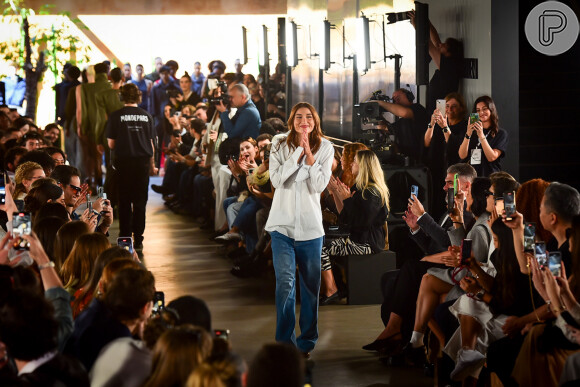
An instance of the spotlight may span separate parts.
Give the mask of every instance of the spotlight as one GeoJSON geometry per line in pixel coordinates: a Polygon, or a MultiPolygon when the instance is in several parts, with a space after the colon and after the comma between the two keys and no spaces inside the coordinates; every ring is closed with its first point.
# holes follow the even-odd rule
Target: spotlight
{"type": "Polygon", "coordinates": [[[363,15],[356,19],[356,39],[357,61],[357,70],[365,72],[371,67],[370,52],[369,29],[369,19],[363,15]]]}
{"type": "Polygon", "coordinates": [[[321,25],[321,37],[320,46],[319,53],[320,51],[319,58],[319,65],[321,70],[328,70],[330,66],[330,33],[331,25],[328,20],[324,20],[321,25]]]}
{"type": "Polygon", "coordinates": [[[291,67],[295,67],[298,63],[297,42],[297,26],[295,22],[291,21],[287,21],[286,26],[285,42],[286,46],[286,51],[287,65],[291,67]]]}
{"type": "Polygon", "coordinates": [[[247,41],[247,31],[246,27],[242,26],[242,57],[243,59],[242,64],[247,64],[248,60],[247,41]]]}
{"type": "Polygon", "coordinates": [[[267,66],[269,63],[268,39],[267,32],[267,28],[264,24],[262,27],[262,32],[260,35],[260,46],[259,65],[263,66],[267,66]]]}

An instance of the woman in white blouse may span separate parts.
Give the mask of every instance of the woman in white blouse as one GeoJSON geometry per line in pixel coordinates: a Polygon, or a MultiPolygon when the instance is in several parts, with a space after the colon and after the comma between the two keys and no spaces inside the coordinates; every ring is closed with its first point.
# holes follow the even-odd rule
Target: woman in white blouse
{"type": "Polygon", "coordinates": [[[274,138],[272,144],[269,165],[271,183],[275,189],[272,207],[265,229],[270,233],[272,241],[273,263],[276,275],[276,299],[277,317],[276,340],[293,344],[308,357],[318,338],[318,303],[321,273],[321,252],[324,233],[320,200],[320,195],[329,183],[334,152],[332,143],[323,137],[319,116],[312,105],[302,102],[293,107],[288,123],[289,131],[274,138]],[[301,293],[300,326],[301,334],[296,340],[295,329],[295,309],[296,283],[295,274],[297,265],[299,270],[301,293]]]}

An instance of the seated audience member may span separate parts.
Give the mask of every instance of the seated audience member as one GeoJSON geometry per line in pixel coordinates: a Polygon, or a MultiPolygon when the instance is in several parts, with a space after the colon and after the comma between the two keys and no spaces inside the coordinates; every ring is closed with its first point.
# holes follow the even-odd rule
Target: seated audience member
{"type": "Polygon", "coordinates": [[[35,217],[35,221],[38,222],[47,217],[58,217],[67,222],[71,221],[69,213],[63,205],[57,202],[53,203],[46,203],[41,206],[37,213],[35,217]]]}
{"type": "MultiPolygon", "coordinates": [[[[453,220],[455,229],[448,232],[452,246],[460,246],[463,238],[472,240],[472,255],[474,260],[486,266],[486,270],[489,270],[488,259],[494,249],[491,231],[488,221],[491,213],[494,209],[493,194],[489,191],[491,184],[489,178],[478,178],[474,179],[467,194],[460,192],[455,199],[455,206],[451,216],[453,220]],[[466,210],[472,213],[475,221],[470,225],[464,226],[463,210],[464,202],[468,203],[466,210]]],[[[430,268],[422,279],[417,300],[414,329],[409,344],[405,347],[404,354],[415,365],[424,365],[426,361],[423,337],[428,324],[441,298],[446,296],[446,301],[454,300],[460,296],[463,292],[455,283],[467,275],[465,270],[430,268]]],[[[433,262],[442,263],[453,268],[461,266],[456,254],[450,256],[446,254],[433,262]]]]}
{"type": "Polygon", "coordinates": [[[236,180],[232,180],[228,191],[231,195],[223,201],[223,207],[226,214],[228,224],[230,231],[214,239],[219,242],[240,241],[242,237],[239,232],[239,225],[235,222],[246,197],[248,189],[246,178],[249,174],[250,169],[257,169],[258,167],[256,160],[259,151],[256,141],[252,138],[248,138],[241,141],[239,147],[239,160],[235,161],[231,159],[227,162],[233,177],[236,180]]]}
{"type": "Polygon", "coordinates": [[[18,200],[24,200],[27,194],[30,190],[33,182],[41,178],[45,178],[45,173],[40,164],[33,162],[26,162],[19,165],[15,173],[15,189],[12,195],[15,201],[18,200]]]}
{"type": "Polygon", "coordinates": [[[212,356],[205,362],[196,367],[193,372],[187,380],[186,387],[241,387],[245,385],[246,373],[247,368],[243,359],[235,353],[230,352],[221,356],[212,356]]]}
{"type": "Polygon", "coordinates": [[[48,146],[52,146],[59,147],[59,140],[61,132],[61,129],[58,124],[54,123],[50,123],[52,124],[47,124],[42,133],[44,140],[48,142],[48,146]]]}
{"type": "Polygon", "coordinates": [[[40,142],[42,138],[42,137],[39,133],[35,132],[29,132],[23,135],[18,144],[23,147],[28,151],[32,151],[37,149],[40,148],[40,142]]]}
{"type": "Polygon", "coordinates": [[[177,110],[182,110],[183,107],[187,105],[191,105],[195,106],[197,103],[201,102],[199,95],[191,90],[192,82],[189,75],[186,71],[183,76],[179,80],[180,92],[176,93],[176,97],[170,97],[169,100],[172,107],[177,110]]]}
{"type": "Polygon", "coordinates": [[[207,304],[202,300],[190,295],[182,296],[168,303],[166,307],[176,311],[178,315],[178,324],[190,324],[204,328],[208,332],[212,332],[211,323],[211,315],[207,304]]]}
{"type": "Polygon", "coordinates": [[[81,221],[70,221],[59,228],[56,234],[56,237],[54,251],[54,260],[56,269],[60,274],[61,267],[71,252],[76,241],[81,236],[85,234],[89,234],[90,232],[89,226],[85,223],[81,221]]]}
{"type": "Polygon", "coordinates": [[[274,117],[275,118],[270,118],[266,119],[266,123],[267,121],[273,127],[276,132],[276,134],[279,134],[284,133],[288,131],[287,125],[282,119],[274,117]]]}
{"type": "Polygon", "coordinates": [[[30,162],[34,162],[40,164],[44,171],[46,176],[49,178],[56,165],[55,160],[42,149],[35,150],[29,151],[20,158],[20,163],[30,162]]]}
{"type": "Polygon", "coordinates": [[[494,172],[501,171],[501,160],[505,155],[508,144],[508,133],[499,127],[499,122],[497,110],[494,101],[488,96],[483,96],[476,99],[473,106],[473,113],[479,114],[478,121],[468,124],[466,133],[462,142],[459,148],[458,155],[465,162],[469,162],[476,170],[479,177],[486,177],[494,172]]]}
{"type": "Polygon", "coordinates": [[[45,179],[40,179],[35,182],[24,200],[24,211],[31,213],[33,223],[34,223],[36,214],[45,203],[59,203],[64,207],[64,194],[62,189],[50,178],[43,178],[45,179]]]}
{"type": "MultiPolygon", "coordinates": [[[[363,346],[364,350],[378,351],[386,353],[397,353],[401,348],[405,339],[410,336],[415,315],[415,305],[407,300],[417,300],[421,279],[430,267],[445,268],[443,264],[430,262],[435,258],[449,255],[448,250],[451,242],[447,231],[453,229],[453,222],[447,213],[437,222],[424,209],[417,197],[413,196],[413,200],[409,200],[409,206],[403,218],[409,228],[411,238],[421,249],[426,257],[419,261],[411,259],[405,261],[401,267],[396,280],[393,294],[388,297],[393,300],[391,305],[388,299],[384,305],[390,305],[382,316],[386,326],[379,336],[370,344],[363,346]]],[[[458,174],[458,191],[468,192],[476,175],[475,171],[469,164],[457,164],[448,168],[443,191],[453,189],[454,175],[458,174]]],[[[464,211],[464,221],[471,222],[473,218],[469,211],[464,211]]]]}
{"type": "Polygon", "coordinates": [[[105,311],[90,324],[79,337],[78,341],[79,357],[87,369],[91,369],[100,351],[110,342],[118,338],[135,336],[139,337],[145,323],[151,314],[154,295],[155,291],[153,275],[148,270],[127,268],[117,273],[109,287],[104,294],[104,301],[105,311]]]}
{"type": "Polygon", "coordinates": [[[273,386],[282,387],[301,387],[305,385],[305,379],[306,371],[305,362],[303,357],[296,347],[290,345],[285,343],[265,344],[254,358],[249,368],[247,378],[247,387],[269,387],[273,386]]]}
{"type": "Polygon", "coordinates": [[[62,165],[56,167],[51,175],[51,176],[64,191],[65,199],[65,204],[73,220],[78,220],[79,216],[74,212],[82,203],[86,202],[86,194],[89,192],[88,185],[81,186],[80,173],[78,169],[72,166],[62,165]]]}
{"type": "Polygon", "coordinates": [[[13,178],[17,167],[19,164],[21,157],[28,151],[22,147],[13,147],[6,152],[4,156],[4,168],[9,177],[13,178]]]}
{"type": "MultiPolygon", "coordinates": [[[[51,262],[55,262],[55,247],[56,235],[58,231],[68,221],[59,217],[51,216],[50,217],[46,217],[36,222],[33,226],[33,230],[36,234],[51,262]]],[[[60,264],[57,269],[60,270],[60,264]]],[[[56,262],[55,265],[56,268],[56,262]]]]}
{"type": "Polygon", "coordinates": [[[59,165],[65,165],[67,160],[64,151],[63,152],[60,148],[54,147],[50,147],[50,146],[43,149],[48,155],[52,157],[55,163],[55,167],[59,165]]]}
{"type": "Polygon", "coordinates": [[[80,236],[75,243],[71,252],[62,265],[60,273],[66,290],[72,295],[78,296],[82,288],[87,285],[97,257],[103,251],[110,247],[110,243],[106,237],[99,233],[93,233],[80,236]]]}
{"type": "Polygon", "coordinates": [[[460,286],[467,294],[460,297],[450,308],[452,313],[458,318],[460,325],[446,346],[444,350],[452,359],[456,359],[456,366],[451,375],[451,379],[460,381],[470,377],[477,379],[485,358],[489,344],[505,336],[503,328],[510,316],[521,317],[533,312],[534,305],[539,306],[543,303],[537,292],[533,292],[533,300],[530,295],[529,282],[529,271],[527,267],[527,260],[518,260],[515,251],[512,231],[498,217],[491,226],[496,249],[490,258],[495,268],[487,273],[470,257],[467,265],[472,275],[464,277],[460,282],[460,286]]]}
{"type": "Polygon", "coordinates": [[[89,380],[86,372],[78,360],[70,358],[58,353],[57,337],[58,325],[54,315],[54,309],[47,300],[42,297],[25,290],[12,291],[0,308],[0,339],[5,345],[7,351],[15,362],[17,367],[18,375],[14,375],[11,383],[8,378],[3,378],[3,385],[11,385],[52,386],[60,385],[73,386],[89,386],[89,380]]]}
{"type": "Polygon", "coordinates": [[[170,329],[161,335],[156,344],[153,350],[153,358],[151,374],[143,386],[145,387],[162,386],[184,386],[190,374],[209,357],[212,347],[212,343],[211,336],[202,328],[189,325],[183,325],[175,328],[170,329]]]}
{"type": "Polygon", "coordinates": [[[133,259],[133,255],[127,250],[118,246],[112,246],[101,252],[97,257],[95,261],[87,284],[80,289],[74,300],[72,304],[73,310],[73,317],[76,318],[90,303],[99,291],[98,286],[101,279],[104,268],[110,262],[116,259],[126,258],[127,259],[133,259]]]}
{"type": "Polygon", "coordinates": [[[333,240],[322,248],[322,280],[326,293],[321,298],[320,305],[326,305],[339,298],[338,290],[335,283],[331,268],[331,256],[361,255],[377,253],[383,250],[385,246],[385,223],[387,219],[389,208],[389,192],[378,157],[371,150],[359,150],[354,157],[350,169],[354,178],[354,186],[352,192],[349,186],[332,177],[328,188],[333,195],[339,215],[339,222],[349,227],[350,235],[347,239],[343,237],[333,240]]]}
{"type": "Polygon", "coordinates": [[[353,143],[349,144],[345,144],[340,160],[341,167],[342,171],[342,175],[340,181],[346,185],[349,189],[355,185],[356,177],[356,173],[352,170],[352,166],[355,161],[355,158],[358,151],[368,149],[368,147],[361,143],[353,143]]]}
{"type": "Polygon", "coordinates": [[[517,211],[521,213],[526,222],[534,222],[536,226],[535,233],[539,240],[546,241],[550,240],[552,236],[551,233],[543,228],[539,215],[539,210],[545,191],[550,184],[550,183],[541,179],[532,179],[522,184],[516,193],[515,198],[517,211]]]}

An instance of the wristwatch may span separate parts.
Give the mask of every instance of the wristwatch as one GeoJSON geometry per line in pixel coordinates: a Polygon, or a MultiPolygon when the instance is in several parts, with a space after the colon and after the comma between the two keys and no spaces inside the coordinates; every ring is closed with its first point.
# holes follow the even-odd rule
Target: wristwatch
{"type": "Polygon", "coordinates": [[[470,136],[466,134],[465,133],[465,138],[468,139],[470,139],[471,136],[470,136]]]}
{"type": "Polygon", "coordinates": [[[483,300],[484,294],[485,294],[485,290],[483,288],[481,289],[475,294],[475,298],[477,298],[479,300],[483,300]]]}
{"type": "Polygon", "coordinates": [[[443,133],[447,133],[451,131],[450,130],[449,127],[446,127],[442,129],[443,131],[443,133]]]}

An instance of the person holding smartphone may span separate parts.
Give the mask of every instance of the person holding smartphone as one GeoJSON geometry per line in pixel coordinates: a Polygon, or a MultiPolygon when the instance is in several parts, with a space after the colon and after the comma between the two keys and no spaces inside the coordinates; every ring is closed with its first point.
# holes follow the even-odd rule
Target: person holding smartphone
{"type": "Polygon", "coordinates": [[[473,108],[473,113],[477,113],[479,118],[471,119],[471,116],[467,126],[467,130],[458,152],[460,158],[473,166],[476,170],[479,177],[488,177],[492,172],[497,172],[502,170],[500,161],[505,155],[509,141],[507,132],[499,127],[499,120],[497,110],[494,102],[492,98],[488,96],[481,96],[475,100],[473,108]]]}
{"type": "Polygon", "coordinates": [[[276,278],[276,302],[277,316],[276,341],[294,344],[307,358],[318,340],[318,302],[321,273],[321,255],[324,232],[320,199],[321,194],[329,183],[334,155],[332,143],[323,137],[318,114],[313,106],[302,101],[293,107],[288,122],[289,132],[275,137],[272,144],[269,162],[270,179],[275,191],[271,210],[265,229],[270,233],[272,241],[273,262],[276,278]],[[300,324],[301,334],[297,339],[295,333],[296,265],[299,269],[301,292],[300,324]]]}

